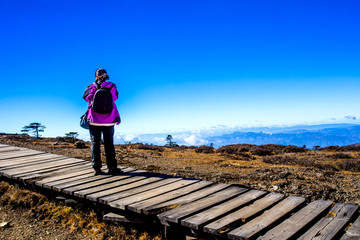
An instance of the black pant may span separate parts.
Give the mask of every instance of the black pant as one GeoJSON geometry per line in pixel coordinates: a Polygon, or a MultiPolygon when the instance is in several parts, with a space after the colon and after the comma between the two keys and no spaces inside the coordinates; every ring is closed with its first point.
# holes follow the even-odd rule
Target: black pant
{"type": "Polygon", "coordinates": [[[114,133],[114,126],[96,126],[90,125],[89,130],[91,138],[91,145],[92,161],[92,165],[94,169],[99,169],[102,167],[101,156],[101,152],[100,148],[101,144],[101,133],[103,134],[103,138],[106,158],[107,165],[108,169],[115,168],[117,167],[117,162],[115,158],[115,150],[113,141],[114,133]]]}

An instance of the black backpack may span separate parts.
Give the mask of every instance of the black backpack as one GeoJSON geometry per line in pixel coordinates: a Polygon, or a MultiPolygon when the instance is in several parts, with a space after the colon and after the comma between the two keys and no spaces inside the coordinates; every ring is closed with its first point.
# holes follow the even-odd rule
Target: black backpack
{"type": "Polygon", "coordinates": [[[113,86],[112,84],[111,88],[102,88],[95,84],[98,88],[98,89],[95,93],[92,103],[92,106],[91,106],[94,112],[103,114],[107,114],[112,112],[113,108],[113,100],[112,95],[110,90],[111,90],[113,86]]]}

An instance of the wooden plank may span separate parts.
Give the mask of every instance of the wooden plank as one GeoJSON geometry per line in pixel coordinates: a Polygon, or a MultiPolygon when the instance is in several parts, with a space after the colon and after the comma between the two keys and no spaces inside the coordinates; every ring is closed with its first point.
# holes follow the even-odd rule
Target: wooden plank
{"type": "Polygon", "coordinates": [[[181,180],[179,181],[173,182],[158,188],[156,188],[150,191],[143,192],[126,197],[116,201],[110,202],[109,206],[119,209],[125,210],[128,205],[157,196],[161,195],[168,192],[193,184],[199,181],[200,180],[181,180]]]}
{"type": "Polygon", "coordinates": [[[232,230],[249,221],[255,217],[259,215],[265,210],[270,207],[282,200],[285,196],[283,194],[275,193],[271,193],[256,201],[252,204],[227,215],[222,218],[215,221],[203,227],[203,231],[215,235],[220,236],[232,230]]]}
{"type": "Polygon", "coordinates": [[[64,159],[56,160],[50,163],[40,164],[27,167],[20,167],[15,169],[11,169],[2,171],[1,172],[3,176],[10,177],[13,175],[15,175],[28,172],[42,170],[49,168],[52,168],[58,166],[67,165],[65,164],[80,163],[84,161],[85,160],[66,159],[68,158],[64,159]]]}
{"type": "Polygon", "coordinates": [[[76,170],[73,172],[68,173],[70,174],[65,174],[62,176],[56,176],[52,178],[49,178],[49,181],[44,180],[34,183],[37,185],[47,189],[52,189],[53,186],[69,183],[82,179],[94,176],[94,171],[92,167],[87,167],[87,168],[80,170],[76,170]]]}
{"type": "Polygon", "coordinates": [[[188,218],[181,220],[181,225],[192,229],[199,230],[206,224],[225,215],[238,209],[246,205],[260,197],[264,196],[266,193],[265,191],[251,190],[236,197],[208,209],[192,216],[188,218]]]}
{"type": "Polygon", "coordinates": [[[129,189],[125,191],[119,192],[115,194],[105,197],[100,198],[98,202],[103,203],[109,204],[109,202],[119,200],[117,199],[128,197],[135,194],[148,191],[153,190],[157,188],[163,187],[168,184],[177,181],[181,180],[181,178],[169,178],[155,177],[153,178],[158,178],[158,181],[144,185],[129,189]]]}
{"type": "Polygon", "coordinates": [[[337,203],[329,212],[327,216],[323,218],[319,221],[311,228],[298,239],[305,240],[310,239],[317,240],[324,239],[322,240],[334,239],[338,239],[339,234],[344,230],[349,223],[351,219],[359,208],[360,207],[356,205],[350,204],[337,203]]]}
{"type": "Polygon", "coordinates": [[[65,183],[52,186],[51,189],[58,192],[62,192],[63,190],[64,189],[79,185],[92,182],[98,181],[102,179],[112,177],[109,175],[100,175],[94,176],[94,174],[89,174],[89,176],[85,178],[84,178],[74,181],[67,182],[65,183]]]}
{"type": "Polygon", "coordinates": [[[9,146],[4,146],[0,148],[0,154],[4,153],[5,152],[20,151],[20,148],[9,146]]]}
{"type": "Polygon", "coordinates": [[[118,222],[136,224],[150,224],[152,223],[148,220],[141,218],[137,218],[130,216],[125,216],[113,213],[108,213],[103,216],[103,220],[106,221],[118,222]]]}
{"type": "Polygon", "coordinates": [[[142,211],[146,208],[168,201],[172,200],[177,199],[183,196],[199,190],[208,187],[213,184],[212,182],[204,181],[200,181],[198,182],[184,187],[167,193],[162,195],[153,197],[139,202],[128,205],[127,208],[129,210],[138,213],[142,213],[146,214],[146,213],[142,211]]]}
{"type": "MultiPolygon", "coordinates": [[[[122,181],[121,185],[113,186],[117,184],[115,184],[111,186],[113,184],[109,184],[110,186],[105,188],[107,188],[108,189],[103,189],[100,191],[96,191],[99,189],[94,189],[94,193],[91,193],[86,196],[86,199],[96,202],[98,202],[99,198],[109,196],[114,194],[120,192],[133,188],[152,182],[157,181],[160,179],[148,178],[149,177],[138,175],[140,176],[132,176],[132,177],[122,181]]],[[[91,191],[91,189],[88,190],[91,191]]]]}
{"type": "Polygon", "coordinates": [[[341,239],[342,240],[359,240],[360,238],[360,216],[359,216],[350,227],[345,233],[341,239]]]}
{"type": "Polygon", "coordinates": [[[234,186],[230,186],[232,187],[227,188],[223,191],[217,192],[211,195],[201,199],[181,206],[170,210],[161,214],[157,215],[159,219],[163,225],[169,225],[168,221],[169,222],[174,223],[179,223],[183,219],[192,215],[196,214],[201,211],[205,210],[215,205],[223,202],[249,190],[250,189],[234,186]]]}
{"type": "Polygon", "coordinates": [[[128,171],[130,171],[128,172],[135,170],[132,168],[130,169],[123,169],[123,173],[120,175],[115,176],[109,175],[108,176],[110,177],[101,180],[82,184],[67,188],[63,189],[62,192],[69,195],[73,195],[79,197],[83,197],[83,195],[79,193],[75,195],[74,192],[78,192],[82,190],[85,190],[90,188],[100,186],[109,183],[116,182],[120,180],[124,179],[130,176],[125,173],[128,171]]]}
{"type": "Polygon", "coordinates": [[[68,159],[64,156],[65,157],[52,157],[50,156],[45,158],[39,159],[29,159],[28,161],[24,160],[23,160],[20,162],[11,161],[13,162],[7,162],[6,164],[2,164],[1,168],[0,166],[0,171],[3,171],[11,169],[17,169],[21,167],[35,166],[41,164],[52,162],[55,160],[68,159]]]}
{"type": "Polygon", "coordinates": [[[277,223],[282,220],[288,216],[294,211],[300,207],[305,203],[305,199],[300,197],[292,197],[292,196],[283,200],[270,209],[266,211],[261,215],[257,217],[249,222],[233,230],[228,233],[228,239],[252,239],[264,232],[268,230],[271,226],[277,223]]]}
{"type": "Polygon", "coordinates": [[[11,166],[11,163],[16,164],[29,162],[33,162],[33,161],[45,159],[50,158],[61,158],[59,157],[65,158],[65,156],[56,155],[48,153],[43,154],[37,155],[36,155],[28,157],[29,156],[22,157],[3,160],[0,161],[0,168],[6,167],[7,166],[11,166]]]}
{"type": "Polygon", "coordinates": [[[320,216],[324,213],[327,212],[332,205],[333,201],[318,200],[308,204],[308,205],[274,228],[272,229],[263,236],[262,236],[257,239],[266,240],[270,239],[275,240],[280,240],[291,239],[299,235],[300,232],[315,221],[320,216]]]}
{"type": "Polygon", "coordinates": [[[18,151],[5,154],[0,154],[0,162],[4,160],[6,160],[20,157],[29,156],[44,154],[46,154],[45,152],[41,152],[33,150],[20,150],[22,151],[18,151]]]}
{"type": "Polygon", "coordinates": [[[23,175],[18,176],[18,179],[22,181],[24,181],[28,183],[34,183],[48,177],[54,177],[64,175],[70,173],[74,171],[87,169],[91,167],[91,163],[85,161],[82,163],[80,163],[73,166],[67,166],[67,167],[56,170],[50,171],[51,172],[34,173],[23,175]]]}
{"type": "MultiPolygon", "coordinates": [[[[94,170],[91,165],[87,165],[85,168],[81,169],[74,169],[73,171],[66,173],[68,174],[56,175],[48,177],[36,182],[36,185],[41,186],[45,188],[51,189],[52,187],[53,186],[62,184],[70,182],[91,176],[94,176],[94,170]]],[[[104,167],[101,169],[104,171],[108,168],[104,167]]]]}
{"type": "Polygon", "coordinates": [[[28,152],[35,153],[33,152],[38,153],[42,153],[42,151],[35,150],[26,148],[18,148],[18,150],[17,151],[5,152],[7,151],[3,152],[0,152],[0,157],[5,156],[13,155],[17,155],[19,153],[26,153],[24,152],[30,153],[28,152]]]}
{"type": "Polygon", "coordinates": [[[206,197],[210,195],[223,190],[230,187],[230,185],[226,184],[219,184],[188,194],[178,198],[153,205],[148,207],[146,207],[142,210],[144,214],[149,215],[158,214],[169,210],[186,204],[206,197]]]}
{"type": "Polygon", "coordinates": [[[74,163],[70,163],[58,165],[51,167],[39,169],[29,170],[31,171],[16,174],[12,175],[11,176],[12,179],[19,180],[19,181],[23,178],[30,175],[39,175],[49,173],[63,169],[80,165],[84,164],[81,162],[72,162],[74,163]]]}
{"type": "Polygon", "coordinates": [[[145,171],[139,170],[135,171],[130,173],[132,174],[126,174],[119,176],[115,176],[119,178],[118,179],[117,181],[103,184],[104,185],[90,187],[85,189],[74,192],[74,196],[76,196],[80,198],[87,198],[87,195],[90,195],[101,192],[118,187],[132,183],[146,178],[146,176],[143,176],[144,172],[145,171]],[[140,176],[140,178],[136,178],[133,176],[140,176]]]}

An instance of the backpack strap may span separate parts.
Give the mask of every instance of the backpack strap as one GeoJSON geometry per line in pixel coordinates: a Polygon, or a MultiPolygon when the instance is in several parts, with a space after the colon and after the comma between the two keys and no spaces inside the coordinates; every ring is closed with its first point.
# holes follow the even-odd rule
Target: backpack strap
{"type": "MultiPolygon", "coordinates": [[[[101,84],[98,84],[96,80],[93,84],[96,86],[97,90],[101,89],[101,87],[102,89],[101,84]]],[[[114,87],[114,83],[112,83],[110,88],[102,88],[104,89],[109,89],[110,90],[114,87]]]]}

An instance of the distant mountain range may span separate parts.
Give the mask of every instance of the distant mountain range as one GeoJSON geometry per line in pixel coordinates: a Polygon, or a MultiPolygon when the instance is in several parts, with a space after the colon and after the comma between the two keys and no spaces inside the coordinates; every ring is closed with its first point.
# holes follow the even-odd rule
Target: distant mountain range
{"type": "Polygon", "coordinates": [[[274,144],[304,146],[308,148],[312,148],[316,146],[324,147],[332,145],[336,145],[343,146],[358,143],[360,142],[360,125],[348,124],[327,124],[325,125],[297,126],[282,128],[260,128],[255,132],[239,131],[218,136],[213,136],[205,138],[207,142],[212,143],[216,147],[232,144],[246,143],[259,145],[262,144],[274,144]]]}
{"type": "MultiPolygon", "coordinates": [[[[225,145],[246,143],[255,145],[268,144],[294,145],[302,147],[313,148],[316,146],[324,147],[332,145],[344,146],[353,144],[360,143],[360,124],[337,123],[337,124],[302,125],[287,127],[270,127],[248,128],[224,128],[218,129],[168,133],[141,134],[131,135],[123,135],[117,134],[115,137],[115,143],[117,144],[142,142],[141,143],[160,145],[166,145],[166,138],[168,134],[172,135],[174,141],[179,145],[196,146],[213,144],[213,146],[217,148],[225,145]]],[[[87,135],[82,138],[89,140],[87,135]]]]}

